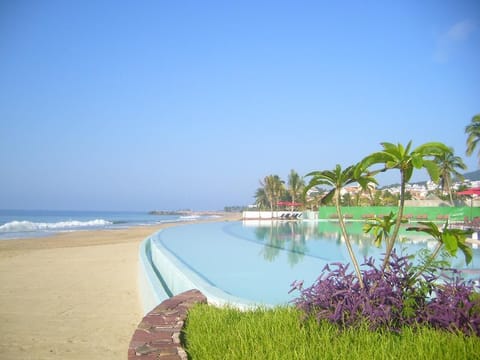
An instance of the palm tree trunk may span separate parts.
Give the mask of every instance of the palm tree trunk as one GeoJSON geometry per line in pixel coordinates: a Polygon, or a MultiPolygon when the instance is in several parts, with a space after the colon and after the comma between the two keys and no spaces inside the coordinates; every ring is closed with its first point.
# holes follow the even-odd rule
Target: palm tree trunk
{"type": "Polygon", "coordinates": [[[385,255],[382,266],[382,271],[384,271],[389,263],[389,259],[394,247],[399,231],[402,221],[404,207],[405,197],[405,189],[406,183],[405,178],[405,174],[403,170],[401,170],[401,179],[400,196],[400,200],[397,217],[393,233],[389,239],[386,250],[385,255]]]}
{"type": "Polygon", "coordinates": [[[273,218],[273,213],[274,209],[273,206],[274,206],[273,204],[274,200],[273,196],[270,196],[269,202],[270,202],[271,218],[272,220],[273,218]]]}
{"type": "Polygon", "coordinates": [[[340,227],[342,232],[342,234],[345,240],[346,246],[352,262],[355,271],[361,288],[364,288],[363,280],[360,268],[352,247],[349,237],[346,230],[345,223],[344,223],[341,209],[340,204],[340,192],[337,190],[335,193],[335,201],[336,209],[340,227]]]}
{"type": "Polygon", "coordinates": [[[450,201],[450,205],[453,207],[454,205],[452,193],[451,188],[450,182],[448,180],[447,183],[447,189],[449,196],[450,201]]]}

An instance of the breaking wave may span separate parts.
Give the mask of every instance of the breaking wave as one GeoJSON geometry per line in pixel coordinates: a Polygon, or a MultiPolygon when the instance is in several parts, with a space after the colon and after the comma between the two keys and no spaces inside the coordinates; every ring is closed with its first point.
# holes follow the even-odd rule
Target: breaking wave
{"type": "Polygon", "coordinates": [[[53,223],[43,222],[19,221],[12,221],[4,224],[0,226],[0,232],[25,232],[48,231],[56,231],[73,229],[86,228],[96,228],[111,225],[114,223],[112,222],[101,219],[94,219],[96,220],[84,221],[80,221],[74,220],[57,222],[53,223]]]}
{"type": "Polygon", "coordinates": [[[185,216],[180,216],[179,220],[196,220],[200,218],[200,215],[183,215],[185,216]]]}

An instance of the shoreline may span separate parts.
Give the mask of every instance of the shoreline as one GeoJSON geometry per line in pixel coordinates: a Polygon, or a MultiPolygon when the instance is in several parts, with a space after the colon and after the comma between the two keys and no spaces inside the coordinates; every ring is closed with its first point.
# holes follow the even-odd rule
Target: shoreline
{"type": "Polygon", "coordinates": [[[218,218],[118,229],[107,229],[60,233],[47,237],[0,241],[0,281],[2,288],[0,295],[0,352],[2,359],[117,359],[126,358],[130,338],[144,315],[138,290],[138,249],[141,242],[150,235],[164,228],[203,222],[212,222],[241,220],[241,215],[233,213],[218,218]]]}
{"type": "Polygon", "coordinates": [[[62,247],[92,246],[134,241],[131,238],[134,232],[137,236],[144,236],[144,238],[153,233],[161,229],[173,226],[179,226],[203,222],[238,221],[242,220],[240,213],[226,213],[214,218],[196,219],[188,221],[175,221],[149,225],[136,225],[129,227],[113,229],[108,228],[102,229],[75,230],[67,232],[59,232],[44,236],[24,237],[0,240],[0,258],[3,251],[22,250],[29,250],[55,247],[64,248],[62,247]]]}

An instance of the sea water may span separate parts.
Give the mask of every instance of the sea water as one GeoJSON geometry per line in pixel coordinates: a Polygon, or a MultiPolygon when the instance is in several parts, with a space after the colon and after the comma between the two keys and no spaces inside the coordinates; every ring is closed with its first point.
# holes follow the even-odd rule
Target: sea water
{"type": "Polygon", "coordinates": [[[113,229],[126,228],[134,226],[149,226],[163,223],[189,221],[203,217],[200,215],[153,215],[146,212],[99,211],[81,211],[37,210],[0,210],[0,240],[4,240],[31,237],[37,237],[48,236],[60,232],[66,232],[90,230],[105,229],[113,229]]]}

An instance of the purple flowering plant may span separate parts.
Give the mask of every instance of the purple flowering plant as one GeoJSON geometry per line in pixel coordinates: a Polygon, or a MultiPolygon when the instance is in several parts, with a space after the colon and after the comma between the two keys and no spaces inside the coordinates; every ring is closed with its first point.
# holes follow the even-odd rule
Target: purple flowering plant
{"type": "Polygon", "coordinates": [[[290,291],[299,291],[299,296],[292,302],[308,316],[314,316],[319,321],[325,320],[343,327],[360,325],[366,321],[372,330],[381,328],[399,332],[404,326],[425,325],[436,328],[462,332],[468,335],[480,335],[480,300],[471,282],[463,281],[455,270],[436,268],[437,263],[430,261],[430,265],[412,266],[411,257],[397,255],[395,249],[391,254],[388,270],[384,270],[371,258],[366,258],[362,266],[362,273],[364,288],[360,286],[355,274],[349,270],[349,264],[335,263],[325,266],[318,279],[311,286],[304,288],[301,281],[294,282],[290,291]]]}

